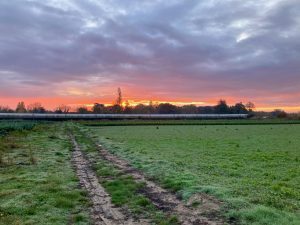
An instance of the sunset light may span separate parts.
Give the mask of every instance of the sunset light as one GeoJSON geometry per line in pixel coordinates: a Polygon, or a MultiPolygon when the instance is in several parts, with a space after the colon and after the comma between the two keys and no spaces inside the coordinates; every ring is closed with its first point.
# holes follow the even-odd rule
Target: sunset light
{"type": "Polygon", "coordinates": [[[189,104],[202,105],[216,105],[219,99],[225,99],[230,103],[253,101],[258,109],[269,111],[278,108],[291,112],[299,111],[300,88],[299,63],[299,14],[293,12],[296,1],[265,1],[255,4],[236,4],[233,12],[231,2],[224,1],[182,2],[175,0],[165,4],[161,1],[134,1],[130,4],[120,1],[74,1],[70,0],[52,1],[19,1],[1,1],[0,6],[0,105],[14,108],[19,101],[23,101],[27,104],[40,101],[47,109],[51,110],[60,104],[75,105],[90,105],[96,102],[107,104],[114,104],[116,89],[121,86],[125,100],[134,105],[141,103],[146,104],[151,100],[155,102],[171,102],[177,105],[189,104]]]}
{"type": "Polygon", "coordinates": [[[300,0],[0,0],[0,225],[229,225],[300,225],[300,0]]]}

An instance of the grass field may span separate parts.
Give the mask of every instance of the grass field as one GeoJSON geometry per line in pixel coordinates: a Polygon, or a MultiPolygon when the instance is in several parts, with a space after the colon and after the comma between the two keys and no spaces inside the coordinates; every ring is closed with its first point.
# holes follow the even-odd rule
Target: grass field
{"type": "MultiPolygon", "coordinates": [[[[69,142],[62,124],[49,124],[45,125],[38,125],[30,130],[18,129],[13,129],[4,136],[0,137],[0,154],[2,154],[0,165],[0,225],[21,225],[25,224],[36,225],[46,224],[48,225],[71,224],[88,224],[89,220],[87,210],[87,201],[86,194],[78,188],[78,180],[71,166],[70,157],[72,148],[69,142]]],[[[15,125],[10,122],[11,127],[15,125]]],[[[22,127],[20,123],[17,127],[22,127]]]]}
{"type": "Polygon", "coordinates": [[[292,124],[280,125],[237,125],[167,126],[112,126],[88,127],[84,128],[87,132],[91,131],[94,137],[103,144],[111,151],[127,159],[136,167],[141,169],[168,188],[179,193],[186,199],[194,193],[205,192],[216,196],[226,202],[226,216],[243,224],[275,224],[279,225],[286,224],[300,224],[300,137],[300,125],[292,124]]]}
{"type": "Polygon", "coordinates": [[[86,192],[80,186],[71,161],[71,151],[73,147],[70,141],[69,132],[74,134],[82,151],[90,162],[91,169],[97,174],[100,183],[111,197],[115,207],[120,207],[127,210],[135,217],[149,219],[153,224],[178,225],[178,214],[167,214],[156,207],[153,201],[139,191],[145,187],[145,183],[134,180],[132,176],[120,171],[117,167],[101,157],[95,141],[99,142],[109,151],[127,160],[135,167],[145,172],[148,177],[180,196],[186,201],[194,194],[203,192],[216,197],[224,202],[221,212],[228,222],[232,224],[275,225],[300,225],[300,125],[284,121],[271,121],[272,124],[261,124],[256,121],[239,120],[229,121],[176,121],[103,121],[99,123],[95,121],[38,123],[29,121],[0,121],[0,225],[39,224],[90,224],[91,220],[89,213],[90,203],[86,192]]]}
{"type": "Polygon", "coordinates": [[[79,142],[82,149],[88,159],[90,159],[92,167],[96,173],[101,179],[103,185],[108,193],[111,197],[112,202],[114,205],[127,208],[133,215],[146,219],[150,219],[154,224],[161,225],[178,225],[177,219],[175,215],[165,215],[156,208],[151,202],[148,198],[139,193],[140,189],[144,188],[144,183],[134,181],[132,177],[128,175],[123,174],[118,170],[111,164],[102,159],[99,154],[94,142],[93,142],[87,137],[85,133],[78,132],[79,130],[73,128],[76,138],[79,142]]]}
{"type": "Polygon", "coordinates": [[[0,121],[0,136],[3,136],[9,132],[14,131],[18,131],[29,130],[33,128],[37,123],[38,122],[30,121],[8,121],[2,120],[4,121],[0,121]]]}
{"type": "Polygon", "coordinates": [[[136,120],[109,120],[83,121],[79,121],[80,124],[90,126],[133,126],[156,125],[269,125],[292,124],[300,124],[300,120],[286,119],[234,119],[230,120],[226,119],[217,119],[200,120],[188,119],[184,120],[184,119],[171,120],[165,119],[167,120],[136,120]]]}

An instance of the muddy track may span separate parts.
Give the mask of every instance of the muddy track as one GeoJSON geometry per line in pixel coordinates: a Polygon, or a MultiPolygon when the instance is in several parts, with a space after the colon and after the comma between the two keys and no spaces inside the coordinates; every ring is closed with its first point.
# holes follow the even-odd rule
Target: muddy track
{"type": "Polygon", "coordinates": [[[182,225],[220,225],[225,223],[222,217],[220,217],[220,208],[222,204],[221,202],[214,198],[205,194],[194,195],[187,204],[184,204],[175,194],[168,191],[152,181],[146,178],[144,174],[140,171],[130,166],[128,162],[114,155],[109,152],[100,144],[96,144],[97,147],[102,158],[110,162],[117,168],[123,172],[127,174],[132,176],[137,182],[141,182],[145,183],[145,188],[140,192],[151,200],[156,207],[168,213],[173,214],[178,216],[179,220],[182,225]],[[200,204],[196,207],[192,207],[194,201],[200,204]]]}
{"type": "Polygon", "coordinates": [[[80,181],[80,184],[87,192],[91,202],[92,203],[90,211],[91,217],[93,224],[98,225],[144,225],[149,224],[144,221],[135,221],[128,215],[122,213],[121,209],[117,208],[112,205],[110,196],[106,193],[105,189],[101,186],[97,177],[93,170],[90,167],[90,163],[84,156],[80,148],[73,135],[70,135],[71,140],[74,148],[72,155],[72,162],[76,170],[76,173],[80,181]]]}

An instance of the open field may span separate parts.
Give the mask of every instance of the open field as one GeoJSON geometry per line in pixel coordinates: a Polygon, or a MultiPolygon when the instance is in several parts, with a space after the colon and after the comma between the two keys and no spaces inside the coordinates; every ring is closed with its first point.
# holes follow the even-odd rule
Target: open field
{"type": "Polygon", "coordinates": [[[79,121],[80,124],[88,126],[92,126],[96,127],[101,126],[134,126],[155,125],[265,125],[296,124],[300,124],[300,120],[280,119],[237,119],[229,120],[223,119],[199,120],[188,119],[184,120],[109,120],[87,121],[79,121]]]}
{"type": "Polygon", "coordinates": [[[141,225],[214,224],[296,225],[300,224],[300,146],[300,125],[285,121],[268,121],[274,124],[259,124],[251,120],[201,121],[189,120],[165,121],[100,121],[60,122],[0,121],[0,157],[0,225],[35,224],[80,224],[141,225]]]}
{"type": "Polygon", "coordinates": [[[70,158],[71,156],[71,146],[66,137],[64,130],[60,125],[48,125],[39,125],[29,131],[19,130],[11,132],[4,137],[0,137],[0,154],[2,155],[0,165],[0,225],[43,224],[88,224],[89,220],[87,210],[88,203],[85,192],[78,188],[78,180],[71,166],[70,158]]]}
{"type": "Polygon", "coordinates": [[[185,200],[194,193],[205,192],[214,195],[226,202],[227,217],[245,224],[300,224],[299,210],[300,206],[300,141],[299,137],[300,125],[257,125],[245,126],[241,125],[189,126],[116,126],[90,127],[86,132],[90,133],[110,151],[126,159],[137,168],[142,170],[167,188],[180,193],[185,200]]]}

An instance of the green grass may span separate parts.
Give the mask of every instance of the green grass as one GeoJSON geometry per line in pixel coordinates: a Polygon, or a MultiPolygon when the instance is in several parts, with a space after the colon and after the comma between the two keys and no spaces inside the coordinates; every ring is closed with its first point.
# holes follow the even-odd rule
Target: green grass
{"type": "Polygon", "coordinates": [[[59,225],[62,224],[89,224],[87,208],[88,203],[86,193],[79,189],[79,183],[73,170],[70,162],[71,152],[71,146],[61,124],[49,124],[45,125],[39,125],[31,131],[17,131],[11,132],[4,137],[0,138],[0,146],[4,152],[3,162],[0,166],[0,225],[39,224],[59,225]]]}
{"type": "Polygon", "coordinates": [[[300,120],[290,119],[229,119],[231,120],[221,119],[203,120],[199,119],[197,120],[193,119],[189,119],[183,120],[184,119],[172,120],[167,119],[163,120],[140,120],[109,120],[87,121],[79,121],[82,125],[98,127],[99,126],[134,126],[157,125],[256,125],[261,125],[272,124],[276,125],[285,124],[300,124],[300,120]]]}
{"type": "Polygon", "coordinates": [[[300,125],[291,124],[281,125],[219,125],[211,126],[207,125],[199,126],[118,126],[88,127],[86,131],[90,130],[95,138],[103,144],[111,151],[127,159],[137,168],[141,169],[166,187],[181,194],[185,200],[194,193],[205,192],[218,197],[226,202],[226,216],[232,220],[237,220],[242,224],[261,224],[276,225],[289,224],[293,225],[300,224],[300,137],[300,125]]]}
{"type": "Polygon", "coordinates": [[[30,130],[38,123],[34,121],[29,121],[11,120],[5,120],[1,121],[0,119],[0,137],[5,135],[12,131],[19,131],[30,130]]]}
{"type": "Polygon", "coordinates": [[[177,217],[173,215],[167,215],[162,212],[155,207],[149,199],[140,193],[145,184],[140,182],[135,181],[131,176],[123,173],[108,162],[102,159],[94,142],[83,133],[79,130],[74,127],[72,129],[75,134],[78,143],[88,159],[92,162],[91,165],[96,174],[100,178],[101,184],[110,195],[112,200],[112,202],[115,206],[122,207],[129,210],[134,217],[149,219],[155,224],[160,225],[177,225],[178,223],[177,217]]]}

